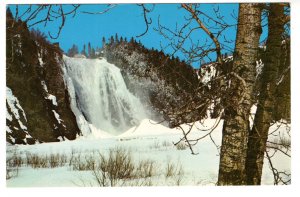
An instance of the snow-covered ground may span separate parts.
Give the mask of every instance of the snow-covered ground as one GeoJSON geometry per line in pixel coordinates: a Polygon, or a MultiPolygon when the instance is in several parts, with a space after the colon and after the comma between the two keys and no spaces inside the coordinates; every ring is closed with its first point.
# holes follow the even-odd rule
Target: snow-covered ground
{"type": "MultiPolygon", "coordinates": [[[[88,137],[81,137],[77,140],[52,143],[47,143],[32,145],[7,145],[7,158],[16,152],[20,155],[25,158],[27,153],[36,154],[42,156],[59,153],[66,156],[68,161],[72,151],[83,155],[87,155],[99,151],[104,154],[108,153],[110,149],[120,147],[130,151],[135,162],[143,160],[154,160],[155,174],[151,181],[151,185],[214,185],[217,179],[219,160],[219,151],[217,147],[221,144],[222,124],[222,120],[211,135],[213,142],[209,136],[199,141],[193,148],[196,155],[192,155],[188,147],[183,150],[173,145],[173,144],[183,137],[181,129],[171,129],[155,123],[148,119],[144,119],[140,125],[130,129],[118,136],[114,136],[104,132],[88,137]],[[177,167],[182,166],[182,171],[179,178],[179,176],[166,177],[166,167],[171,163],[177,167]]],[[[7,187],[59,187],[98,186],[91,171],[75,171],[67,163],[65,166],[54,168],[36,168],[28,167],[24,165],[18,169],[18,175],[7,180],[7,187]]],[[[189,135],[189,139],[196,139],[210,132],[210,128],[219,120],[209,119],[201,123],[197,122],[189,135]]],[[[277,152],[273,158],[274,162],[274,166],[280,170],[284,170],[290,173],[290,158],[286,156],[281,152],[277,152]]],[[[265,160],[262,180],[262,184],[273,184],[273,175],[269,167],[269,162],[265,160]]],[[[270,133],[276,129],[276,136],[272,135],[273,139],[283,135],[287,136],[286,125],[281,124],[278,130],[276,124],[270,128],[270,133]]],[[[190,128],[187,124],[181,127],[186,131],[190,128]]]]}

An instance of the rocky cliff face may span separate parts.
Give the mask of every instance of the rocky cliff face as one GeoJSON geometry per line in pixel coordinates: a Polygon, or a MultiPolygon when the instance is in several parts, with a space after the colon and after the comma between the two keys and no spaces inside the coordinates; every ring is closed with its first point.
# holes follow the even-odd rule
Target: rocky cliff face
{"type": "Polygon", "coordinates": [[[6,22],[7,33],[6,42],[6,67],[7,93],[6,106],[7,110],[6,117],[7,124],[6,131],[6,138],[8,143],[15,144],[32,144],[36,142],[52,142],[67,139],[75,139],[80,132],[77,126],[75,117],[70,108],[69,100],[69,96],[64,83],[61,67],[62,59],[62,53],[58,46],[53,45],[47,42],[43,34],[38,31],[29,31],[25,23],[21,21],[15,21],[8,10],[6,22]]]}
{"type": "Polygon", "coordinates": [[[187,102],[190,102],[190,98],[194,97],[196,89],[198,85],[198,78],[196,73],[192,67],[177,58],[171,57],[159,51],[146,49],[143,45],[132,40],[129,42],[121,41],[107,44],[104,49],[104,55],[107,60],[120,68],[124,77],[128,88],[141,99],[144,104],[156,114],[152,119],[165,120],[168,122],[170,127],[176,126],[178,122],[183,123],[199,119],[199,110],[195,109],[194,111],[180,117],[175,115],[187,102]]]}

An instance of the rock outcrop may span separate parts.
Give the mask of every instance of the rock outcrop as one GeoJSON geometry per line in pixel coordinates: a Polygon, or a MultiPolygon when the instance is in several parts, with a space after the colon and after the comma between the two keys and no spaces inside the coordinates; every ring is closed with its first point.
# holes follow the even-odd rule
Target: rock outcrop
{"type": "Polygon", "coordinates": [[[127,86],[134,94],[138,96],[147,107],[158,115],[151,119],[166,120],[171,128],[177,125],[174,121],[182,123],[191,122],[199,119],[199,110],[195,110],[184,116],[176,116],[176,113],[189,102],[194,97],[198,83],[198,77],[192,66],[191,66],[175,57],[170,56],[165,54],[161,51],[146,48],[132,39],[130,42],[122,41],[106,44],[104,48],[104,57],[110,62],[116,65],[122,70],[122,74],[125,79],[127,86]]]}
{"type": "Polygon", "coordinates": [[[12,16],[11,12],[7,9],[6,30],[7,34],[6,41],[6,76],[7,96],[6,103],[7,113],[6,118],[7,122],[6,133],[7,142],[14,144],[32,144],[36,142],[52,142],[62,140],[66,138],[71,140],[76,138],[76,135],[80,134],[75,117],[70,108],[68,91],[65,86],[61,67],[62,61],[62,52],[58,46],[49,43],[45,38],[44,34],[38,31],[29,31],[26,24],[21,21],[15,21],[12,16]]]}

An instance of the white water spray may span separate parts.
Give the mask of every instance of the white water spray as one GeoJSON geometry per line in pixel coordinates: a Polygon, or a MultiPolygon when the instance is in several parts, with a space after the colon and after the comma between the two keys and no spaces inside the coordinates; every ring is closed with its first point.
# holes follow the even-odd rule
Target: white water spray
{"type": "MultiPolygon", "coordinates": [[[[71,97],[71,107],[76,116],[78,125],[82,125],[82,122],[86,122],[99,129],[115,135],[123,132],[129,128],[138,124],[143,119],[146,117],[144,108],[139,99],[132,94],[127,88],[119,68],[114,65],[109,63],[104,59],[71,58],[64,55],[65,69],[65,78],[71,97]]],[[[84,135],[88,135],[85,130],[84,135]]]]}

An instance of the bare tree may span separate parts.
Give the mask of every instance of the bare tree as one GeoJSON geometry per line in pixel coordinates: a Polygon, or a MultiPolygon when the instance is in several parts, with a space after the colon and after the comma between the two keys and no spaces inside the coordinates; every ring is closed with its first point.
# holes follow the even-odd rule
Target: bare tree
{"type": "Polygon", "coordinates": [[[253,103],[253,97],[252,99],[256,70],[256,63],[258,52],[259,39],[262,32],[261,27],[261,9],[258,3],[251,3],[245,4],[241,3],[239,10],[238,27],[234,57],[229,90],[229,95],[226,99],[226,106],[224,114],[223,136],[222,141],[220,160],[219,168],[218,185],[245,185],[245,164],[247,152],[247,145],[250,109],[253,103]]]}
{"type": "Polygon", "coordinates": [[[254,121],[254,125],[250,131],[249,136],[247,155],[246,165],[247,185],[260,185],[263,165],[264,155],[266,148],[269,128],[273,118],[272,114],[274,110],[275,98],[274,98],[277,85],[276,84],[278,76],[278,71],[281,63],[280,58],[275,58],[281,56],[282,37],[284,32],[284,21],[285,17],[284,12],[284,5],[280,4],[275,4],[271,3],[269,9],[268,26],[269,32],[267,41],[266,46],[266,57],[263,68],[262,73],[261,85],[259,97],[258,99],[257,110],[254,121]]]}

